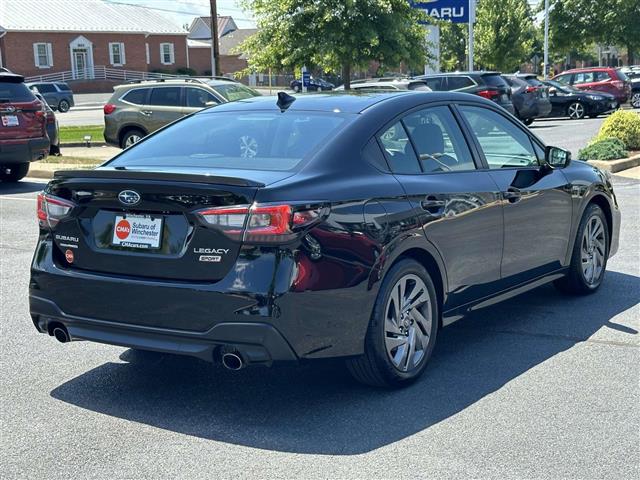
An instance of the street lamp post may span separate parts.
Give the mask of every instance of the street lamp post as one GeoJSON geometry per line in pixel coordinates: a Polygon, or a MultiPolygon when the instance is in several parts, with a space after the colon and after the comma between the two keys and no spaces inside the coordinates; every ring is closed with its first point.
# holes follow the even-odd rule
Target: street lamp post
{"type": "Polygon", "coordinates": [[[544,51],[543,72],[544,80],[548,79],[548,61],[549,39],[549,0],[545,0],[545,10],[544,41],[544,51]]]}

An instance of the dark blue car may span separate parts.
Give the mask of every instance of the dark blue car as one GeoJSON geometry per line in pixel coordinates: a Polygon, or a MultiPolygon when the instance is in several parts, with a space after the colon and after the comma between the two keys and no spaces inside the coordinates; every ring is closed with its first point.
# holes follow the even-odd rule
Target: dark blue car
{"type": "MultiPolygon", "coordinates": [[[[319,78],[311,78],[308,88],[309,91],[325,91],[332,90],[336,87],[334,84],[319,78]]],[[[295,79],[290,83],[290,87],[294,92],[298,92],[302,91],[302,83],[301,79],[295,79]]]]}

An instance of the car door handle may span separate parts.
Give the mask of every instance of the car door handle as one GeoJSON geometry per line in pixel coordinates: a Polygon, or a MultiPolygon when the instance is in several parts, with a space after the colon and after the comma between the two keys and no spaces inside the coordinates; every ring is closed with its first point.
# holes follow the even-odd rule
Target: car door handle
{"type": "Polygon", "coordinates": [[[149,116],[153,114],[153,111],[147,110],[142,110],[141,113],[146,116],[149,116]]]}
{"type": "Polygon", "coordinates": [[[516,203],[520,201],[522,197],[522,192],[518,189],[514,187],[510,187],[504,192],[503,193],[503,197],[510,203],[516,203]]]}

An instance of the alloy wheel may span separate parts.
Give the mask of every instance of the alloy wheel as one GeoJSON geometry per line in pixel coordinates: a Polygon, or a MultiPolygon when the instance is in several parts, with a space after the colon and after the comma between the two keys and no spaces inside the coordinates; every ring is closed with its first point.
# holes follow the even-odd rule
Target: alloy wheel
{"type": "Polygon", "coordinates": [[[636,108],[640,108],[640,92],[637,92],[632,95],[631,102],[630,102],[633,107],[636,108]]]}
{"type": "Polygon", "coordinates": [[[603,273],[606,255],[606,242],[605,231],[603,223],[599,216],[591,216],[585,226],[582,239],[581,250],[581,259],[582,271],[586,282],[590,285],[596,284],[600,279],[603,273]]]}
{"type": "Polygon", "coordinates": [[[385,309],[385,346],[389,359],[398,370],[406,372],[418,366],[425,356],[429,344],[433,321],[432,317],[429,292],[423,280],[415,274],[407,274],[398,280],[393,288],[385,309]]]}
{"type": "Polygon", "coordinates": [[[569,105],[568,110],[568,114],[571,119],[581,119],[585,116],[585,111],[584,106],[580,103],[576,102],[569,105]]]}
{"type": "Polygon", "coordinates": [[[125,148],[129,147],[133,145],[141,140],[141,136],[136,134],[132,134],[127,137],[125,141],[125,148]]]}

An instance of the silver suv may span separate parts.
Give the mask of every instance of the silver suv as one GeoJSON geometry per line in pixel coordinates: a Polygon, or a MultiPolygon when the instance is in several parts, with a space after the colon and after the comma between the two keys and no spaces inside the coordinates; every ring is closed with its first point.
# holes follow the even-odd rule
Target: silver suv
{"type": "Polygon", "coordinates": [[[114,87],[114,93],[104,108],[104,119],[105,123],[104,138],[107,143],[123,148],[132,145],[145,136],[184,116],[210,106],[261,95],[254,90],[230,79],[218,78],[185,78],[183,79],[168,79],[130,83],[114,87]]]}

